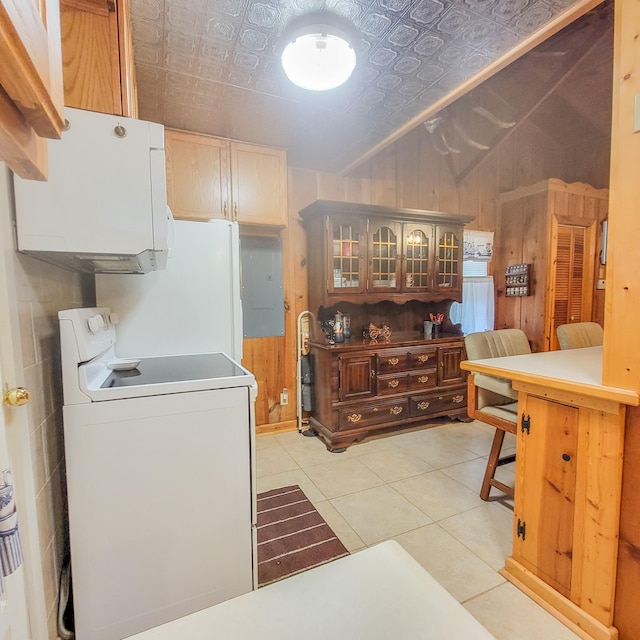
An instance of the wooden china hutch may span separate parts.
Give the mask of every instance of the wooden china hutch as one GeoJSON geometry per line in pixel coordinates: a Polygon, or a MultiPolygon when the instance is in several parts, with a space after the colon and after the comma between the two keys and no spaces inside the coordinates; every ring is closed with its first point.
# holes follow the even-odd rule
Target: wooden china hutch
{"type": "Polygon", "coordinates": [[[462,302],[463,227],[473,218],[443,213],[321,200],[300,211],[308,239],[309,308],[314,318],[309,345],[313,374],[313,394],[310,426],[332,451],[340,450],[372,433],[412,426],[438,416],[467,417],[466,375],[458,366],[465,356],[461,327],[451,323],[449,310],[453,302],[462,302]],[[424,337],[424,323],[432,314],[443,318],[434,337],[424,337]],[[372,339],[367,331],[370,325],[390,327],[391,336],[372,339]],[[332,332],[335,316],[351,320],[346,335],[332,332]]]}

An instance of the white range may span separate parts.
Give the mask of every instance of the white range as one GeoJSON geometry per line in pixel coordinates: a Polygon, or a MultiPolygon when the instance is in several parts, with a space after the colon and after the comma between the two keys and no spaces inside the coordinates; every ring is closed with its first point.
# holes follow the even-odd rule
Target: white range
{"type": "Polygon", "coordinates": [[[76,640],[117,640],[253,590],[257,586],[254,405],[257,389],[253,375],[223,353],[216,353],[124,358],[115,356],[116,330],[108,307],[59,311],[64,399],[64,428],[68,492],[75,630],[76,640]]]}

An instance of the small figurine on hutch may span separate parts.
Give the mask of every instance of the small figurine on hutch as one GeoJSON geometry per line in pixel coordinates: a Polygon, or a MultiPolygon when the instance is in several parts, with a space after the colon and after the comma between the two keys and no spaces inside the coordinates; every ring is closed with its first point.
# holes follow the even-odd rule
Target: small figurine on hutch
{"type": "Polygon", "coordinates": [[[386,342],[390,341],[391,334],[391,330],[388,326],[383,324],[382,327],[378,327],[372,323],[370,323],[368,331],[369,337],[372,343],[377,343],[380,337],[386,342]]]}

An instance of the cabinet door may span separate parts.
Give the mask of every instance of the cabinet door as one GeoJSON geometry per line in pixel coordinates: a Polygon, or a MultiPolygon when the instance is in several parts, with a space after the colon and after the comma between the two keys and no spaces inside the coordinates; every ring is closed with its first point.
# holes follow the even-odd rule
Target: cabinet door
{"type": "Polygon", "coordinates": [[[571,591],[572,559],[575,503],[578,408],[527,395],[518,410],[529,420],[528,430],[519,429],[517,444],[517,477],[520,478],[515,490],[513,558],[566,597],[570,597],[571,591]]]}
{"type": "Polygon", "coordinates": [[[464,346],[451,346],[449,347],[439,347],[438,352],[439,370],[438,385],[444,385],[459,384],[465,381],[465,373],[460,368],[460,363],[464,358],[464,346]]]}
{"type": "Polygon", "coordinates": [[[327,292],[332,293],[362,293],[365,289],[366,241],[366,234],[363,222],[359,219],[328,217],[326,223],[328,256],[327,257],[328,271],[327,292]]]}
{"type": "Polygon", "coordinates": [[[369,259],[367,285],[368,291],[372,293],[400,291],[401,273],[401,224],[397,222],[370,220],[368,239],[369,259]]]}
{"type": "Polygon", "coordinates": [[[204,220],[215,218],[230,218],[229,201],[229,184],[228,141],[170,129],[165,129],[165,139],[167,182],[167,193],[168,203],[175,217],[179,219],[204,220]]]}
{"type": "Polygon", "coordinates": [[[375,372],[374,366],[375,356],[366,355],[340,356],[338,359],[339,383],[339,401],[362,399],[376,395],[375,372]]]}
{"type": "Polygon", "coordinates": [[[283,227],[287,225],[287,179],[286,152],[282,150],[235,142],[231,142],[231,148],[233,203],[233,218],[239,222],[246,224],[276,226],[283,227]]]}
{"type": "Polygon", "coordinates": [[[442,292],[453,291],[458,292],[462,290],[462,229],[455,227],[451,227],[438,225],[436,228],[436,267],[434,289],[442,292]]]}
{"type": "Polygon", "coordinates": [[[0,125],[0,160],[4,160],[14,172],[23,178],[45,180],[47,175],[47,150],[45,138],[59,138],[64,124],[63,109],[62,69],[60,43],[60,16],[58,0],[3,0],[0,15],[0,125]]]}
{"type": "Polygon", "coordinates": [[[118,115],[128,115],[122,105],[119,28],[118,12],[124,13],[125,7],[115,6],[111,0],[61,0],[61,26],[63,65],[64,97],[66,106],[118,115]]]}
{"type": "Polygon", "coordinates": [[[433,274],[433,227],[429,225],[419,225],[404,223],[403,228],[402,267],[401,285],[404,292],[426,292],[432,290],[433,274]]]}

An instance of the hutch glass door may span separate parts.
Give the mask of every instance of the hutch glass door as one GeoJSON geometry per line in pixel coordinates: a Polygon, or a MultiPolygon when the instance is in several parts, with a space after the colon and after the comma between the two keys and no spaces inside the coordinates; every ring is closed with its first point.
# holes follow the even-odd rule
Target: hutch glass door
{"type": "Polygon", "coordinates": [[[368,287],[370,292],[398,291],[400,287],[400,266],[401,262],[400,249],[400,223],[384,221],[377,224],[370,223],[370,248],[371,254],[369,272],[368,287]]]}
{"type": "Polygon", "coordinates": [[[462,237],[460,231],[438,225],[436,233],[437,244],[436,251],[436,272],[435,287],[437,290],[460,291],[462,287],[462,237]]]}
{"type": "Polygon", "coordinates": [[[329,220],[329,244],[331,272],[329,277],[328,290],[334,292],[338,292],[347,290],[354,293],[364,291],[363,269],[366,257],[366,250],[363,244],[364,236],[361,222],[342,219],[329,220]]]}
{"type": "Polygon", "coordinates": [[[432,227],[428,225],[404,225],[404,245],[402,285],[404,291],[412,291],[417,292],[430,290],[432,285],[432,267],[431,263],[432,227]]]}

